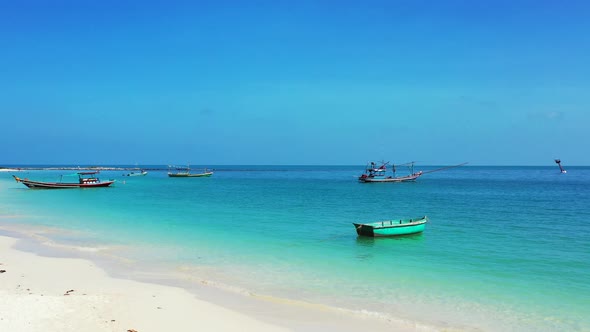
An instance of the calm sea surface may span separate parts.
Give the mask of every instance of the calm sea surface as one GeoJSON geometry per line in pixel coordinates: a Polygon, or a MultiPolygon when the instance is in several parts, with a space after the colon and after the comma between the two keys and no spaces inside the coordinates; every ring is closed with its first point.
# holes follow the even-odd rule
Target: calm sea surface
{"type": "MultiPolygon", "coordinates": [[[[266,295],[340,307],[390,319],[417,321],[436,328],[495,331],[590,331],[590,167],[567,167],[568,174],[559,174],[557,167],[463,167],[426,174],[413,183],[360,184],[355,179],[363,170],[363,166],[218,166],[212,178],[168,178],[165,171],[150,171],[146,177],[122,177],[123,171],[103,171],[100,177],[118,179],[114,187],[105,189],[32,190],[14,181],[9,172],[0,172],[0,215],[17,217],[0,219],[0,226],[61,230],[42,234],[59,245],[80,247],[125,260],[131,274],[150,269],[202,280],[233,291],[266,295]],[[431,219],[423,234],[398,238],[357,238],[352,222],[367,222],[424,215],[431,219]]],[[[53,181],[72,171],[25,171],[16,174],[31,179],[53,181]]],[[[437,167],[416,168],[426,171],[437,167]]]]}

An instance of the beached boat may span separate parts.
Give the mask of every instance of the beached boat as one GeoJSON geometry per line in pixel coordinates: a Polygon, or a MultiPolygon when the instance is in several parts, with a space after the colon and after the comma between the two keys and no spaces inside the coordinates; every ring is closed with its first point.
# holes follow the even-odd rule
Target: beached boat
{"type": "Polygon", "coordinates": [[[138,172],[132,171],[128,173],[123,175],[124,176],[143,176],[147,175],[148,172],[144,170],[142,170],[138,172]]]}
{"type": "Polygon", "coordinates": [[[356,231],[359,236],[382,237],[404,235],[420,233],[424,231],[425,225],[429,219],[426,216],[414,219],[405,219],[389,220],[370,223],[352,223],[355,227],[356,231]]]}
{"type": "Polygon", "coordinates": [[[393,176],[387,176],[387,166],[390,162],[382,162],[379,166],[374,162],[370,162],[367,166],[364,173],[358,178],[359,181],[364,183],[385,182],[405,182],[414,181],[424,173],[422,171],[414,172],[413,167],[414,163],[413,162],[400,165],[397,166],[410,166],[411,171],[409,175],[401,176],[396,176],[396,166],[397,165],[392,165],[393,176]]]}
{"type": "Polygon", "coordinates": [[[175,167],[175,171],[169,171],[168,174],[169,177],[209,177],[213,175],[213,171],[211,171],[205,168],[203,172],[197,173],[192,173],[190,167],[175,167]]]}
{"type": "Polygon", "coordinates": [[[93,171],[89,172],[79,172],[73,175],[78,175],[78,182],[62,182],[63,178],[62,175],[59,182],[51,182],[33,181],[26,178],[22,179],[14,175],[13,176],[17,182],[23,183],[26,186],[32,189],[57,189],[80,188],[88,188],[107,187],[114,183],[116,180],[101,181],[96,175],[100,171],[93,171]]]}

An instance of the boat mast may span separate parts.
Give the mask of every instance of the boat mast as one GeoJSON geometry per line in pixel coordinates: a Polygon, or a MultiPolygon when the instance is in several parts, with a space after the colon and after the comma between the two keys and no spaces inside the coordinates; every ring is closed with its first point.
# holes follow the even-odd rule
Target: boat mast
{"type": "Polygon", "coordinates": [[[414,161],[410,162],[409,162],[401,164],[396,165],[394,164],[392,165],[393,169],[394,176],[395,178],[396,170],[396,166],[407,166],[410,171],[410,174],[414,174],[414,161]]]}

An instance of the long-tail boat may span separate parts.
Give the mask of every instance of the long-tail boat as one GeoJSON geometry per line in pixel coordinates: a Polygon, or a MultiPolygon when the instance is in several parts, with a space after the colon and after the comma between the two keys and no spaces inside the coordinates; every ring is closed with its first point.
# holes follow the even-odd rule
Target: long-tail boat
{"type": "Polygon", "coordinates": [[[404,235],[420,233],[424,231],[425,225],[428,221],[427,215],[416,219],[403,219],[389,220],[370,223],[352,223],[355,227],[356,231],[359,236],[382,237],[404,235]]]}
{"type": "Polygon", "coordinates": [[[116,180],[101,181],[96,175],[100,171],[93,171],[89,172],[79,172],[74,175],[78,175],[78,182],[62,182],[63,178],[62,175],[59,182],[46,182],[29,180],[28,178],[22,179],[14,175],[13,176],[17,182],[22,183],[29,188],[34,189],[58,189],[81,188],[90,188],[107,187],[114,183],[116,180]]]}

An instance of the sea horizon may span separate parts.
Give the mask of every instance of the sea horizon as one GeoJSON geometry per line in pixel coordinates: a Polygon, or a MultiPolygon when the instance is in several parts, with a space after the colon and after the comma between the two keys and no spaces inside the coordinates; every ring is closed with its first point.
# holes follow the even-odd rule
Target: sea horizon
{"type": "MultiPolygon", "coordinates": [[[[354,167],[359,167],[361,173],[368,163],[350,164],[228,164],[203,164],[199,163],[193,164],[184,164],[180,163],[172,164],[138,164],[116,163],[95,164],[93,163],[82,163],[78,164],[72,163],[18,163],[14,164],[0,164],[0,169],[13,168],[53,168],[57,167],[80,168],[119,168],[124,169],[139,168],[147,169],[151,168],[156,169],[166,169],[170,167],[184,167],[188,166],[196,168],[245,167],[253,166],[258,167],[354,167]]],[[[470,162],[466,162],[466,164],[459,167],[547,167],[558,168],[557,164],[528,164],[524,165],[520,164],[474,164],[470,162]]],[[[459,165],[462,163],[452,164],[430,163],[424,163],[414,162],[415,168],[426,167],[442,167],[459,165]]],[[[590,165],[563,164],[564,168],[575,167],[590,167],[590,165]]],[[[411,162],[398,163],[388,163],[388,165],[404,165],[411,162]]],[[[378,163],[381,161],[374,161],[378,163]]]]}
{"type": "MultiPolygon", "coordinates": [[[[584,302],[590,292],[586,281],[590,276],[587,236],[589,230],[584,221],[590,214],[590,197],[585,189],[590,181],[590,167],[571,167],[572,172],[561,174],[556,166],[481,166],[459,167],[423,175],[416,182],[393,184],[361,184],[355,178],[364,171],[364,166],[240,165],[226,166],[207,179],[172,179],[164,170],[150,172],[144,177],[124,177],[120,171],[103,171],[103,177],[118,179],[113,188],[73,190],[31,190],[14,181],[9,171],[0,174],[0,213],[10,217],[0,219],[0,227],[5,231],[32,232],[37,240],[26,248],[35,251],[92,256],[119,277],[165,282],[201,293],[203,284],[241,296],[261,296],[329,306],[380,319],[417,323],[426,330],[547,331],[563,330],[582,331],[590,329],[590,310],[584,302]],[[382,220],[388,218],[414,217],[428,214],[430,221],[422,234],[397,238],[376,239],[357,237],[351,222],[382,220]]],[[[29,178],[51,179],[60,174],[59,170],[27,170],[29,178]]],[[[434,169],[438,166],[423,166],[422,170],[434,169]]]]}

